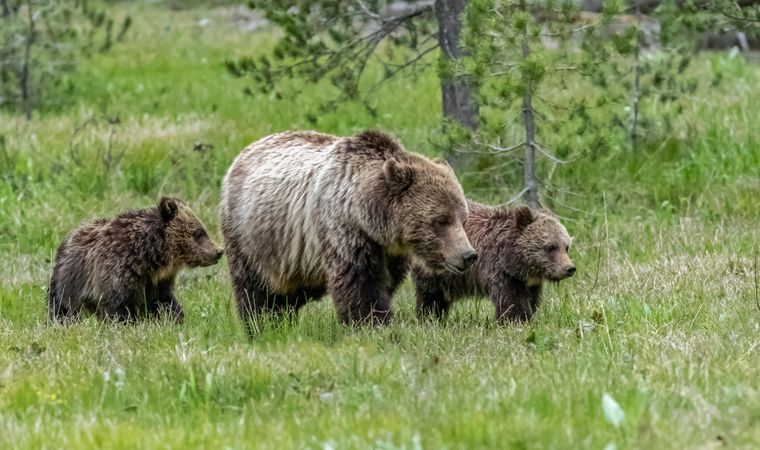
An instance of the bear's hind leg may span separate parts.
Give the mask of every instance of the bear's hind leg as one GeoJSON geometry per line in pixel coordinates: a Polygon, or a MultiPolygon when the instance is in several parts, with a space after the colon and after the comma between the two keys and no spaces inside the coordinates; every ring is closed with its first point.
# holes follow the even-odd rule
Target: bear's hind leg
{"type": "Polygon", "coordinates": [[[265,289],[261,289],[259,282],[252,274],[245,276],[245,283],[241,284],[241,277],[238,277],[237,282],[233,281],[233,286],[235,286],[235,292],[239,316],[243,321],[250,338],[254,337],[260,333],[266,318],[268,318],[274,321],[279,319],[284,309],[281,304],[284,302],[280,295],[270,292],[265,289]]]}
{"type": "Polygon", "coordinates": [[[326,291],[324,287],[305,287],[297,290],[295,293],[281,296],[276,306],[289,313],[296,313],[304,306],[311,301],[319,299],[325,295],[326,291]]]}
{"type": "Polygon", "coordinates": [[[269,296],[262,281],[247,262],[247,258],[242,254],[232,242],[228,241],[226,247],[227,261],[239,316],[246,328],[247,334],[252,338],[260,332],[260,320],[265,310],[266,300],[269,296]]]}
{"type": "Polygon", "coordinates": [[[55,275],[51,281],[48,294],[48,308],[49,318],[51,322],[55,322],[62,323],[74,317],[74,314],[64,300],[63,293],[63,289],[59,288],[55,275]]]}
{"type": "Polygon", "coordinates": [[[72,321],[79,317],[80,313],[84,306],[85,301],[83,292],[84,284],[81,278],[71,273],[61,273],[56,269],[52,275],[48,295],[48,310],[50,321],[61,323],[72,321]]]}
{"type": "Polygon", "coordinates": [[[232,246],[228,244],[227,251],[228,264],[235,296],[239,315],[243,321],[250,339],[256,337],[261,331],[267,320],[275,322],[280,321],[284,315],[296,311],[308,301],[307,296],[310,291],[305,290],[296,294],[289,295],[273,292],[267,287],[266,283],[246,261],[245,257],[232,246]]]}

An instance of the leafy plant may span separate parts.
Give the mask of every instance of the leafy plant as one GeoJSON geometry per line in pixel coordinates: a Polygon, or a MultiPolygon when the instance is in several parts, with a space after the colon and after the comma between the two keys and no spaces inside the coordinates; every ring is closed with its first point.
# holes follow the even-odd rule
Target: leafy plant
{"type": "Polygon", "coordinates": [[[34,107],[44,104],[54,105],[53,92],[64,83],[62,75],[75,69],[78,58],[110,49],[114,41],[122,40],[131,25],[131,19],[128,15],[119,25],[105,13],[85,0],[0,0],[0,107],[21,111],[29,118],[34,107]]]}

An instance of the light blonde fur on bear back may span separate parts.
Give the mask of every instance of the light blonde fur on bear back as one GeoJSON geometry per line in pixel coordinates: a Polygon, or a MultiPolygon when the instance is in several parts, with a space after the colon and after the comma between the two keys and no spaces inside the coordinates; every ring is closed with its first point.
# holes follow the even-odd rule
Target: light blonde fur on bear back
{"type": "Polygon", "coordinates": [[[270,136],[254,143],[243,151],[233,163],[223,181],[221,209],[222,225],[226,230],[225,234],[235,234],[240,249],[245,252],[249,263],[274,286],[286,292],[290,287],[303,284],[324,284],[325,275],[321,261],[324,243],[319,240],[317,227],[322,223],[326,223],[332,212],[343,209],[339,203],[349,201],[346,194],[352,190],[351,186],[342,186],[352,177],[335,176],[346,171],[337,160],[335,150],[340,138],[315,132],[288,132],[270,136]]]}

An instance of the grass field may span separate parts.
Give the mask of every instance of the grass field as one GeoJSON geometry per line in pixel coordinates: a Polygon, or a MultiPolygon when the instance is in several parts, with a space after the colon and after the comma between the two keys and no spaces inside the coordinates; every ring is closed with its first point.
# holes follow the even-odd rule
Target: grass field
{"type": "MultiPolygon", "coordinates": [[[[438,132],[440,111],[436,75],[429,71],[418,78],[394,80],[375,97],[380,114],[373,118],[357,105],[346,105],[310,124],[301,113],[331,94],[320,89],[291,100],[242,96],[243,83],[224,72],[223,59],[267,50],[273,41],[269,31],[242,33],[231,9],[169,11],[160,4],[125,3],[119,7],[135,17],[135,26],[126,42],[83,63],[73,77],[75,92],[66,108],[37,114],[31,121],[0,112],[0,448],[429,448],[669,448],[680,449],[757,448],[760,444],[760,310],[756,269],[760,197],[760,136],[757,132],[759,69],[739,56],[703,55],[693,70],[720,71],[725,80],[718,88],[704,88],[684,102],[684,111],[673,130],[635,154],[622,150],[556,170],[555,180],[577,194],[561,198],[575,209],[557,207],[575,240],[572,254],[579,271],[574,278],[546,290],[544,305],[532,323],[501,327],[491,324],[492,306],[486,301],[460,303],[445,324],[416,321],[409,282],[396,297],[397,321],[386,328],[347,328],[337,324],[329,298],[306,307],[296,323],[274,324],[254,342],[248,340],[236,316],[225,264],[183,273],[176,293],[186,309],[186,324],[148,322],[130,326],[105,324],[92,317],[69,327],[46,323],[45,292],[56,245],[81,220],[152,204],[161,194],[176,194],[188,200],[218,241],[219,183],[238,150],[263,135],[285,129],[314,128],[343,135],[375,127],[395,132],[411,150],[433,154],[430,138],[438,132]],[[601,401],[607,393],[625,413],[619,423],[601,401]]],[[[495,190],[475,192],[480,200],[499,200],[495,190]]]]}

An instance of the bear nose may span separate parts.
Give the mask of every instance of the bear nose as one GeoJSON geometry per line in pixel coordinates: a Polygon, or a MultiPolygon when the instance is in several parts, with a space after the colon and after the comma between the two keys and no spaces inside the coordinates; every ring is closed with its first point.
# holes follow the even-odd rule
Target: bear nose
{"type": "Polygon", "coordinates": [[[468,251],[464,253],[463,253],[462,257],[465,267],[469,268],[476,261],[478,257],[477,253],[474,251],[468,251]]]}
{"type": "Polygon", "coordinates": [[[216,256],[217,262],[223,256],[224,252],[224,250],[220,249],[221,250],[217,250],[216,256]]]}
{"type": "Polygon", "coordinates": [[[569,266],[571,267],[567,268],[567,272],[568,276],[573,276],[573,275],[576,271],[576,267],[574,266],[569,266]]]}

